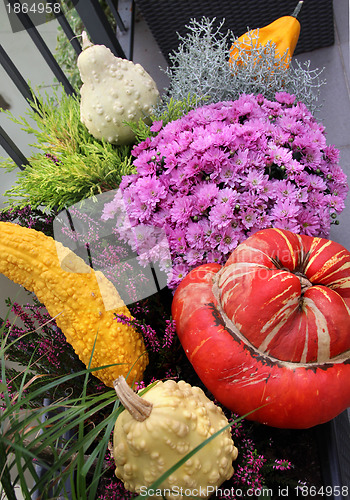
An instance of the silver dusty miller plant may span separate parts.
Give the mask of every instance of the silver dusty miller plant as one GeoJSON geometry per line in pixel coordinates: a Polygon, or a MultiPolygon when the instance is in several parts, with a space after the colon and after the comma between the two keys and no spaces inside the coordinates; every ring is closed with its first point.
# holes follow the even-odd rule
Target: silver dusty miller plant
{"type": "Polygon", "coordinates": [[[323,70],[310,70],[310,62],[305,63],[303,68],[299,62],[294,60],[292,65],[287,69],[283,67],[287,54],[277,57],[275,44],[271,42],[263,46],[256,43],[258,35],[251,35],[251,40],[253,56],[240,47],[237,59],[229,63],[230,48],[237,39],[229,29],[225,35],[221,30],[224,20],[215,28],[215,19],[202,18],[199,22],[193,18],[187,28],[190,32],[184,37],[179,35],[179,48],[169,55],[171,65],[165,71],[169,78],[168,94],[174,99],[179,101],[191,96],[195,97],[197,104],[216,102],[237,99],[242,93],[251,94],[262,94],[269,99],[273,99],[276,92],[283,91],[296,95],[297,100],[304,102],[311,112],[315,112],[319,105],[318,100],[320,86],[326,82],[319,79],[323,70]]]}

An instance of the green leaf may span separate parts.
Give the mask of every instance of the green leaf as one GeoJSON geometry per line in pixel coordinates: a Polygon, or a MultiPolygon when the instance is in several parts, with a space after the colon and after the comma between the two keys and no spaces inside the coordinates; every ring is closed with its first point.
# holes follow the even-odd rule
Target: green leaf
{"type": "Polygon", "coordinates": [[[6,448],[4,442],[0,439],[0,481],[8,500],[18,500],[14,492],[13,486],[12,484],[10,472],[7,463],[7,456],[8,456],[6,448]]]}

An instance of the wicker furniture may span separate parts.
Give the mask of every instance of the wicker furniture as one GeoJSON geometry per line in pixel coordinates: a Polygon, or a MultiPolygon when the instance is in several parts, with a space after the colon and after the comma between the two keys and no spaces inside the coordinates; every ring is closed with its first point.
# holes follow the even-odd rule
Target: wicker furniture
{"type": "MultiPolygon", "coordinates": [[[[187,31],[186,27],[192,18],[199,20],[203,17],[214,18],[218,24],[225,19],[222,29],[225,33],[229,28],[237,37],[247,31],[247,26],[251,29],[261,27],[270,23],[279,17],[291,14],[297,4],[297,0],[226,0],[219,1],[207,0],[136,0],[136,4],[154,37],[164,57],[169,61],[168,55],[177,48],[179,42],[177,33],[184,35],[187,31]]],[[[333,0],[306,0],[298,17],[301,23],[301,32],[295,54],[334,44],[333,8],[333,0]]]]}

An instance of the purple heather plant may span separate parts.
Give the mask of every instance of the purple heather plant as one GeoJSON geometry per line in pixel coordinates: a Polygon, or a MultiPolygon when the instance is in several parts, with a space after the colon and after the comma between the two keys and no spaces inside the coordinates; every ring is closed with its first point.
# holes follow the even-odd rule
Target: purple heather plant
{"type": "Polygon", "coordinates": [[[117,314],[116,317],[117,321],[123,324],[131,326],[141,333],[145,342],[146,347],[153,352],[158,353],[162,351],[170,349],[173,343],[176,333],[174,320],[170,319],[165,319],[165,326],[162,340],[159,338],[160,336],[153,327],[140,320],[133,317],[129,317],[122,314],[117,314]]]}
{"type": "Polygon", "coordinates": [[[111,281],[120,294],[126,305],[135,303],[142,298],[142,291],[147,290],[149,283],[149,279],[140,265],[133,265],[133,250],[122,242],[116,240],[113,225],[110,229],[107,223],[100,221],[101,209],[99,204],[95,201],[80,207],[74,205],[67,210],[62,212],[65,216],[69,211],[69,219],[60,215],[54,220],[54,237],[65,246],[70,248],[84,259],[87,264],[97,271],[101,271],[107,279],[111,281]]]}
{"type": "Polygon", "coordinates": [[[35,356],[32,361],[37,369],[40,368],[41,373],[65,373],[72,361],[73,351],[67,343],[63,334],[54,321],[49,315],[43,305],[33,298],[34,303],[21,305],[15,302],[11,304],[11,312],[20,320],[21,324],[8,320],[5,323],[5,331],[9,331],[8,338],[8,343],[14,342],[9,351],[16,354],[13,358],[21,362],[24,366],[29,365],[31,357],[35,352],[35,356]]]}
{"type": "Polygon", "coordinates": [[[22,207],[16,207],[3,210],[0,211],[0,221],[17,223],[17,224],[43,232],[47,235],[52,236],[52,225],[54,218],[54,212],[45,213],[39,209],[34,209],[29,205],[22,207]]]}
{"type": "MultiPolygon", "coordinates": [[[[78,370],[83,369],[83,365],[75,354],[73,349],[67,342],[62,331],[58,328],[54,319],[50,317],[46,309],[33,295],[29,294],[33,303],[21,304],[9,300],[5,301],[11,312],[11,316],[5,320],[0,317],[1,335],[6,341],[8,359],[15,361],[20,364],[18,368],[8,368],[7,373],[13,390],[19,390],[21,384],[20,367],[30,367],[31,372],[45,377],[38,377],[35,383],[37,387],[46,383],[48,376],[56,377],[71,372],[72,368],[78,370]]],[[[66,396],[65,391],[73,389],[76,394],[80,392],[84,381],[84,377],[79,377],[74,380],[74,390],[71,384],[62,385],[55,389],[48,397],[66,396]]],[[[105,386],[99,388],[99,380],[94,378],[90,385],[89,390],[105,390],[105,386]]],[[[39,400],[33,398],[32,404],[42,404],[41,395],[39,400]]]]}
{"type": "MultiPolygon", "coordinates": [[[[105,205],[102,220],[116,220],[116,234],[129,243],[130,227],[139,229],[140,234],[164,229],[168,240],[171,257],[160,262],[168,274],[168,286],[173,289],[192,268],[205,262],[223,263],[238,244],[255,232],[270,227],[277,227],[312,236],[328,237],[331,223],[336,223],[337,214],[343,210],[348,187],[346,176],[339,165],[339,150],[326,144],[325,130],[302,102],[296,102],[295,96],[284,92],[277,92],[273,102],[261,95],[242,95],[234,101],[212,103],[193,110],[186,115],[163,126],[161,122],[154,122],[151,131],[157,134],[136,145],[132,152],[137,173],[123,177],[120,187],[123,197],[118,193],[114,200],[105,205]],[[121,219],[118,215],[124,211],[128,214],[121,219]]],[[[154,255],[143,246],[141,260],[145,264],[154,261],[154,255]]]]}
{"type": "Polygon", "coordinates": [[[4,381],[1,377],[0,380],[0,411],[3,412],[7,409],[6,408],[5,393],[8,397],[12,402],[16,394],[17,390],[13,387],[11,378],[6,378],[4,381]]]}

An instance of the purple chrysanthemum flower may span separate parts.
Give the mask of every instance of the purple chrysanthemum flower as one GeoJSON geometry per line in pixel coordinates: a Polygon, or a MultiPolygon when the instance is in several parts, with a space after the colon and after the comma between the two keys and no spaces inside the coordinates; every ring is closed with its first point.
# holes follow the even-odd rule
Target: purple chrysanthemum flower
{"type": "Polygon", "coordinates": [[[277,92],[275,96],[276,100],[277,101],[282,104],[293,105],[294,101],[295,103],[296,96],[283,91],[279,91],[281,92],[277,92]]]}
{"type": "Polygon", "coordinates": [[[320,223],[319,219],[316,214],[313,213],[309,211],[303,210],[298,217],[298,222],[300,225],[301,229],[303,233],[304,234],[312,236],[320,230],[320,223]]]}
{"type": "MultiPolygon", "coordinates": [[[[169,271],[169,287],[174,288],[198,262],[225,262],[232,250],[249,235],[263,228],[278,227],[305,234],[327,237],[334,218],[343,208],[348,188],[346,177],[339,165],[339,154],[334,146],[327,146],[323,125],[318,123],[305,105],[286,92],[278,92],[274,101],[261,96],[243,95],[235,101],[219,102],[197,108],[180,118],[166,124],[155,122],[152,127],[153,137],[134,147],[133,152],[137,174],[124,177],[120,187],[124,199],[126,212],[125,223],[134,226],[141,224],[162,228],[168,238],[172,267],[169,271]]],[[[104,218],[109,219],[118,212],[118,199],[105,207],[104,218]]],[[[119,219],[116,223],[116,234],[124,232],[119,219]]]]}
{"type": "Polygon", "coordinates": [[[169,211],[171,219],[174,224],[188,224],[191,216],[194,210],[194,202],[193,197],[182,196],[181,198],[177,198],[174,202],[173,206],[169,211]]]}
{"type": "Polygon", "coordinates": [[[159,132],[161,129],[163,125],[163,121],[161,120],[159,121],[154,121],[150,129],[153,132],[159,132]]]}
{"type": "Polygon", "coordinates": [[[190,248],[193,248],[198,250],[202,249],[204,244],[205,226],[199,222],[196,222],[190,221],[186,232],[186,240],[188,243],[190,248]]]}
{"type": "Polygon", "coordinates": [[[145,203],[151,205],[153,209],[162,199],[166,198],[167,193],[165,188],[159,179],[154,176],[148,176],[143,178],[139,178],[136,184],[137,189],[139,198],[141,203],[145,203]]]}
{"type": "Polygon", "coordinates": [[[218,203],[210,209],[209,220],[213,226],[219,229],[224,228],[231,224],[232,218],[232,213],[233,211],[229,203],[218,203]]]}

